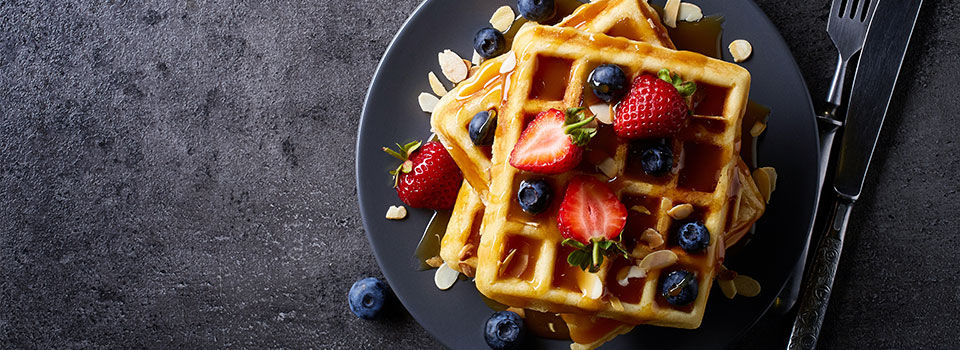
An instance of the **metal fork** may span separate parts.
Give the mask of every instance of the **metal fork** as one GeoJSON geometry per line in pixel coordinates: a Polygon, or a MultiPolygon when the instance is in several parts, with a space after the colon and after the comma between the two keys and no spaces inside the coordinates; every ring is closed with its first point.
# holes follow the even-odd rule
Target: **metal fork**
{"type": "MultiPolygon", "coordinates": [[[[872,19],[877,3],[881,0],[833,0],[828,18],[827,31],[838,51],[838,58],[830,89],[826,100],[829,105],[827,109],[817,116],[821,149],[819,162],[820,167],[818,188],[822,188],[829,164],[834,139],[839,128],[843,125],[843,121],[839,119],[838,111],[843,102],[845,78],[851,59],[862,49],[867,28],[872,19]]],[[[807,254],[806,247],[798,264],[794,270],[794,274],[778,297],[775,304],[780,313],[785,313],[792,309],[798,298],[807,254]]],[[[808,233],[812,238],[813,226],[808,233]]]]}
{"type": "Polygon", "coordinates": [[[834,0],[832,4],[828,18],[827,31],[839,53],[835,71],[828,94],[827,102],[831,104],[834,113],[841,104],[844,91],[844,85],[847,68],[852,57],[862,49],[868,25],[872,19],[874,11],[879,0],[834,0]]]}

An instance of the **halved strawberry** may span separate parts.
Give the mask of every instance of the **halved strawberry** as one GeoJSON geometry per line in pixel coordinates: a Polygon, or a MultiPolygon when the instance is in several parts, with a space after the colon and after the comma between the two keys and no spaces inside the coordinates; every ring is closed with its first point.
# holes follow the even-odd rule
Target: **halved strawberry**
{"type": "Polygon", "coordinates": [[[605,183],[593,177],[581,175],[571,179],[566,188],[558,215],[558,225],[562,236],[566,238],[562,244],[578,248],[567,257],[569,264],[595,273],[602,263],[604,255],[616,254],[626,256],[626,252],[620,243],[620,235],[626,223],[627,210],[614,193],[605,183]]]}
{"type": "Polygon", "coordinates": [[[510,164],[518,169],[543,174],[558,174],[574,169],[579,163],[582,156],[582,146],[586,145],[596,132],[596,128],[584,128],[593,120],[595,116],[585,117],[584,107],[568,108],[565,113],[556,109],[552,109],[539,113],[535,118],[522,132],[510,156],[510,164]]]}

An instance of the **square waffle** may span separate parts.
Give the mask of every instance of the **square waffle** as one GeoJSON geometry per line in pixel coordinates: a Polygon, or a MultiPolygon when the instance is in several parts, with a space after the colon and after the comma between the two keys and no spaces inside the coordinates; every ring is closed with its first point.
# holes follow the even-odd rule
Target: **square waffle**
{"type": "MultiPolygon", "coordinates": [[[[491,147],[474,145],[468,135],[467,126],[474,115],[481,111],[498,108],[503,98],[502,82],[505,75],[499,72],[507,55],[501,55],[480,65],[477,71],[442,97],[431,115],[431,126],[462,171],[465,178],[481,197],[484,201],[489,190],[491,157],[491,147]]],[[[570,27],[594,33],[605,33],[612,36],[619,36],[670,48],[674,48],[656,12],[645,1],[631,0],[601,0],[583,5],[556,25],[560,27],[570,27]]]]}
{"type": "Polygon", "coordinates": [[[476,281],[477,288],[485,295],[506,304],[543,311],[567,313],[591,313],[633,324],[643,323],[680,328],[697,328],[700,324],[715,272],[720,244],[732,211],[732,202],[739,199],[739,170],[740,124],[746,105],[750,81],[749,72],[739,66],[690,52],[670,50],[659,46],[566,28],[530,26],[520,30],[513,43],[516,66],[505,79],[505,91],[492,152],[490,189],[481,230],[476,281]],[[521,210],[513,195],[522,179],[535,177],[547,179],[558,195],[572,176],[582,173],[607,179],[596,167],[582,166],[575,171],[552,176],[524,173],[508,164],[508,157],[526,124],[538,113],[548,109],[587,105],[592,96],[584,86],[588,73],[601,63],[618,64],[631,76],[667,68],[698,86],[691,122],[669,141],[674,153],[676,166],[670,174],[656,179],[645,175],[634,159],[638,143],[629,143],[616,138],[610,125],[600,125],[584,159],[591,159],[590,153],[604,152],[614,161],[616,173],[608,183],[629,209],[641,205],[651,213],[644,215],[631,210],[622,239],[635,260],[655,249],[671,249],[679,258],[678,262],[664,269],[648,271],[645,277],[630,279],[625,287],[618,283],[617,272],[636,263],[625,259],[607,259],[597,273],[589,273],[568,265],[565,258],[570,248],[562,247],[556,219],[557,199],[551,209],[538,215],[529,215],[521,210]],[[710,231],[711,241],[705,252],[690,255],[669,241],[670,234],[678,224],[667,213],[675,204],[693,204],[694,212],[688,220],[700,219],[710,231]],[[687,307],[671,307],[657,292],[659,276],[679,268],[694,272],[700,290],[695,301],[687,307]],[[668,237],[666,245],[647,248],[638,237],[645,228],[654,228],[668,237]],[[602,287],[602,294],[595,299],[587,297],[602,287]]]}

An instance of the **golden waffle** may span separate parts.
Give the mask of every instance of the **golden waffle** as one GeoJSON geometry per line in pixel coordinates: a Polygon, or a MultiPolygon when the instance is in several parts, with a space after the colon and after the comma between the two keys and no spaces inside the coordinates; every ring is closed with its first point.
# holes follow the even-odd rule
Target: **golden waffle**
{"type": "Polygon", "coordinates": [[[479,196],[465,179],[457,197],[457,201],[455,205],[440,245],[440,256],[448,266],[465,274],[469,277],[473,277],[477,264],[477,247],[479,246],[480,228],[484,211],[484,206],[479,196]]]}
{"type": "MultiPolygon", "coordinates": [[[[452,212],[449,223],[441,242],[440,256],[448,266],[469,276],[473,277],[477,267],[477,249],[479,245],[480,230],[485,207],[477,193],[465,180],[457,196],[457,202],[452,212]]],[[[763,214],[765,207],[764,199],[751,176],[749,167],[739,158],[735,169],[739,186],[735,186],[732,191],[731,204],[733,213],[728,216],[727,230],[723,234],[725,246],[730,247],[740,240],[763,214]]]]}
{"type": "Polygon", "coordinates": [[[669,50],[659,46],[564,28],[530,26],[518,32],[513,45],[517,63],[505,82],[507,98],[501,107],[493,149],[490,192],[481,231],[476,280],[477,288],[485,295],[506,304],[549,312],[591,313],[633,324],[645,323],[669,327],[696,328],[700,324],[715,272],[717,248],[731,211],[731,197],[739,197],[736,166],[739,161],[740,122],[746,105],[751,75],[742,67],[690,52],[669,50]],[[616,174],[609,184],[629,209],[641,205],[652,213],[645,215],[631,209],[623,237],[626,244],[638,258],[648,252],[638,238],[643,229],[652,227],[668,237],[675,222],[665,213],[675,205],[689,203],[696,209],[689,219],[700,219],[711,233],[711,242],[705,252],[691,255],[670,243],[658,248],[671,250],[680,258],[677,263],[662,270],[650,270],[644,278],[631,279],[625,287],[617,284],[617,271],[635,263],[622,259],[608,259],[597,273],[589,273],[568,265],[565,258],[569,249],[560,245],[562,239],[556,227],[556,205],[536,217],[524,213],[514,199],[519,181],[532,177],[545,178],[559,195],[570,177],[577,174],[603,175],[588,167],[556,176],[526,174],[509,165],[507,159],[526,123],[543,110],[588,104],[591,93],[584,94],[584,83],[590,71],[601,63],[618,64],[631,76],[641,73],[655,73],[662,68],[668,68],[685,79],[697,83],[696,105],[690,123],[670,140],[677,166],[669,176],[654,178],[645,175],[631,158],[632,147],[615,137],[610,125],[601,125],[584,159],[591,159],[590,153],[605,152],[613,159],[616,174]],[[670,306],[656,292],[660,274],[682,267],[694,273],[699,284],[699,295],[690,306],[679,308],[670,306]],[[594,293],[597,284],[603,285],[602,295],[595,300],[585,296],[594,293]]]}
{"type": "MultiPolygon", "coordinates": [[[[499,107],[502,100],[502,80],[504,75],[498,71],[507,55],[501,55],[480,65],[478,70],[466,80],[444,95],[435,107],[431,117],[431,126],[463,172],[464,177],[480,195],[481,201],[486,199],[489,187],[489,170],[491,163],[490,146],[479,147],[474,145],[468,135],[467,126],[472,117],[478,112],[499,107]]],[[[612,36],[620,36],[670,48],[674,47],[656,13],[645,1],[631,0],[599,0],[580,7],[556,26],[571,27],[594,33],[606,33],[612,36]]]]}

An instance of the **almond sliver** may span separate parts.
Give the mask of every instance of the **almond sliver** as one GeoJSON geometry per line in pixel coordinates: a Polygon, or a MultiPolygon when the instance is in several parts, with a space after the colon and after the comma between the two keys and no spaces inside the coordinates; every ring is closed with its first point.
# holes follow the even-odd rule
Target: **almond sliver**
{"type": "Polygon", "coordinates": [[[491,18],[489,22],[493,28],[499,31],[504,32],[508,31],[514,22],[516,17],[513,10],[510,6],[502,6],[495,11],[491,18]]]}
{"type": "Polygon", "coordinates": [[[664,6],[664,19],[663,23],[667,26],[672,28],[676,28],[676,22],[678,17],[681,0],[668,0],[664,6]]]}
{"type": "Polygon", "coordinates": [[[737,294],[737,290],[736,286],[732,280],[724,280],[718,279],[717,282],[721,289],[723,295],[729,299],[733,299],[737,294]]]}
{"type": "Polygon", "coordinates": [[[439,101],[439,98],[429,93],[423,92],[418,96],[418,102],[423,112],[432,113],[439,101]]]}
{"type": "Polygon", "coordinates": [[[440,290],[446,290],[450,288],[455,283],[459,276],[459,272],[451,268],[445,263],[444,263],[436,270],[434,278],[435,284],[440,290]]]}
{"type": "Polygon", "coordinates": [[[739,275],[731,281],[736,287],[737,293],[744,296],[749,297],[753,297],[757,295],[761,292],[761,287],[759,283],[754,279],[750,277],[743,275],[739,275]]]}
{"type": "Polygon", "coordinates": [[[678,14],[678,19],[682,21],[691,22],[696,22],[700,20],[703,16],[701,8],[695,4],[683,2],[679,5],[678,14]]]}
{"type": "Polygon", "coordinates": [[[747,41],[743,39],[735,40],[729,44],[728,48],[730,52],[733,57],[735,62],[743,62],[751,56],[752,52],[752,45],[747,41]]]}
{"type": "Polygon", "coordinates": [[[597,121],[603,124],[613,124],[612,116],[613,118],[613,107],[609,104],[603,103],[595,104],[588,107],[591,113],[593,113],[597,121]]]}
{"type": "Polygon", "coordinates": [[[468,72],[468,68],[463,59],[451,50],[448,49],[438,54],[438,59],[442,72],[446,79],[456,84],[466,79],[468,72]]]}
{"type": "Polygon", "coordinates": [[[507,73],[511,71],[515,68],[516,64],[516,57],[512,50],[506,53],[507,57],[501,64],[499,71],[502,74],[507,73]]]}
{"type": "Polygon", "coordinates": [[[428,72],[428,78],[429,84],[434,94],[440,97],[444,96],[448,92],[444,86],[433,72],[428,72]]]}
{"type": "Polygon", "coordinates": [[[638,265],[639,268],[645,271],[648,271],[665,268],[674,264],[678,261],[678,257],[672,250],[658,250],[644,257],[638,265]]]}

